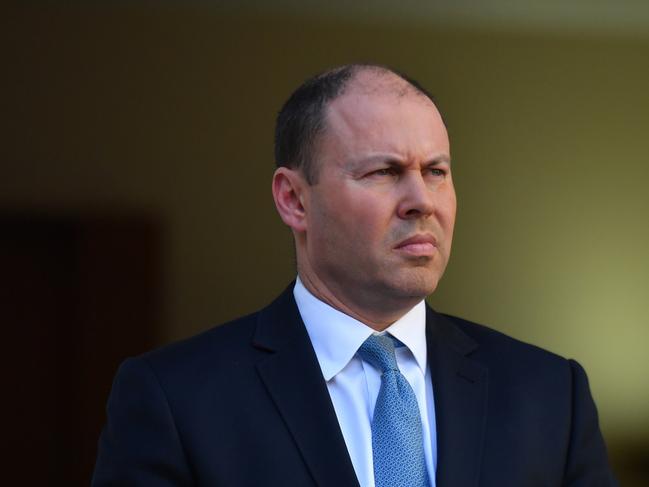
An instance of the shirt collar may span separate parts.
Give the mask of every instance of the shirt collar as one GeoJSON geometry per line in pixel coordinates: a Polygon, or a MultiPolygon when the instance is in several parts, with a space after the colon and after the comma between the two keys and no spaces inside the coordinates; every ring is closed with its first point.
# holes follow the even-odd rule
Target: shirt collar
{"type": "Polygon", "coordinates": [[[410,350],[423,374],[425,375],[427,363],[427,349],[425,328],[426,324],[426,309],[424,300],[422,300],[398,320],[385,330],[396,338],[410,350]]]}
{"type": "MultiPolygon", "coordinates": [[[[321,301],[309,292],[298,277],[293,291],[295,300],[313,346],[325,380],[328,381],[341,371],[351,360],[364,341],[374,332],[372,328],[321,301]]],[[[425,305],[423,299],[407,313],[385,330],[405,345],[412,353],[423,374],[426,369],[425,305]]]]}

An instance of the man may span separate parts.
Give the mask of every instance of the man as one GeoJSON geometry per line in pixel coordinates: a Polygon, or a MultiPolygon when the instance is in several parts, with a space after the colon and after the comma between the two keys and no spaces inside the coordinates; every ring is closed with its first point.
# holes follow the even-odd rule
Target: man
{"type": "Polygon", "coordinates": [[[352,65],[331,70],[303,84],[286,103],[278,117],[276,133],[276,168],[272,188],[277,210],[294,235],[299,279],[264,310],[174,345],[125,362],[118,373],[108,405],[108,421],[101,438],[93,485],[344,486],[410,487],[517,486],[614,486],[584,370],[577,364],[467,321],[438,314],[425,306],[424,298],[434,291],[449,259],[456,207],[448,137],[444,123],[430,96],[417,84],[382,66],[352,65]]]}

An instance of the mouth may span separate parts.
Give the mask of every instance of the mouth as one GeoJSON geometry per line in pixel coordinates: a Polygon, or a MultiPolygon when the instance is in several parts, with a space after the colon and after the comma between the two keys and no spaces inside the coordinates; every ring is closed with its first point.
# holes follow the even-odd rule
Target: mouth
{"type": "Polygon", "coordinates": [[[398,243],[393,249],[408,256],[419,257],[432,257],[437,250],[437,241],[434,236],[427,234],[422,234],[413,236],[398,243]]]}

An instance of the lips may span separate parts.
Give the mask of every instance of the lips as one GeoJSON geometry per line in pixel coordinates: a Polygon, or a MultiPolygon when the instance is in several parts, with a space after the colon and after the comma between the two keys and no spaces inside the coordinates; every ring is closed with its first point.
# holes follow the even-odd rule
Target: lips
{"type": "Polygon", "coordinates": [[[398,243],[394,248],[398,251],[415,256],[430,256],[437,250],[437,241],[434,236],[427,234],[420,235],[416,235],[409,238],[398,243]]]}

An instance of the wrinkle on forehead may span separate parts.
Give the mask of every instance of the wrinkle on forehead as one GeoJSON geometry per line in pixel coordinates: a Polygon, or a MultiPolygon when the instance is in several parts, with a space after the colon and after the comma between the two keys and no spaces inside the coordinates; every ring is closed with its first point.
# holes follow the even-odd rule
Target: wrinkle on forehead
{"type": "Polygon", "coordinates": [[[327,154],[329,159],[336,160],[349,170],[376,160],[398,162],[403,165],[415,161],[420,165],[434,163],[449,162],[450,156],[446,131],[438,112],[430,100],[411,96],[398,98],[391,92],[380,91],[374,94],[357,93],[349,93],[332,103],[328,110],[328,129],[326,134],[321,140],[323,148],[328,147],[322,154],[327,154]]]}

